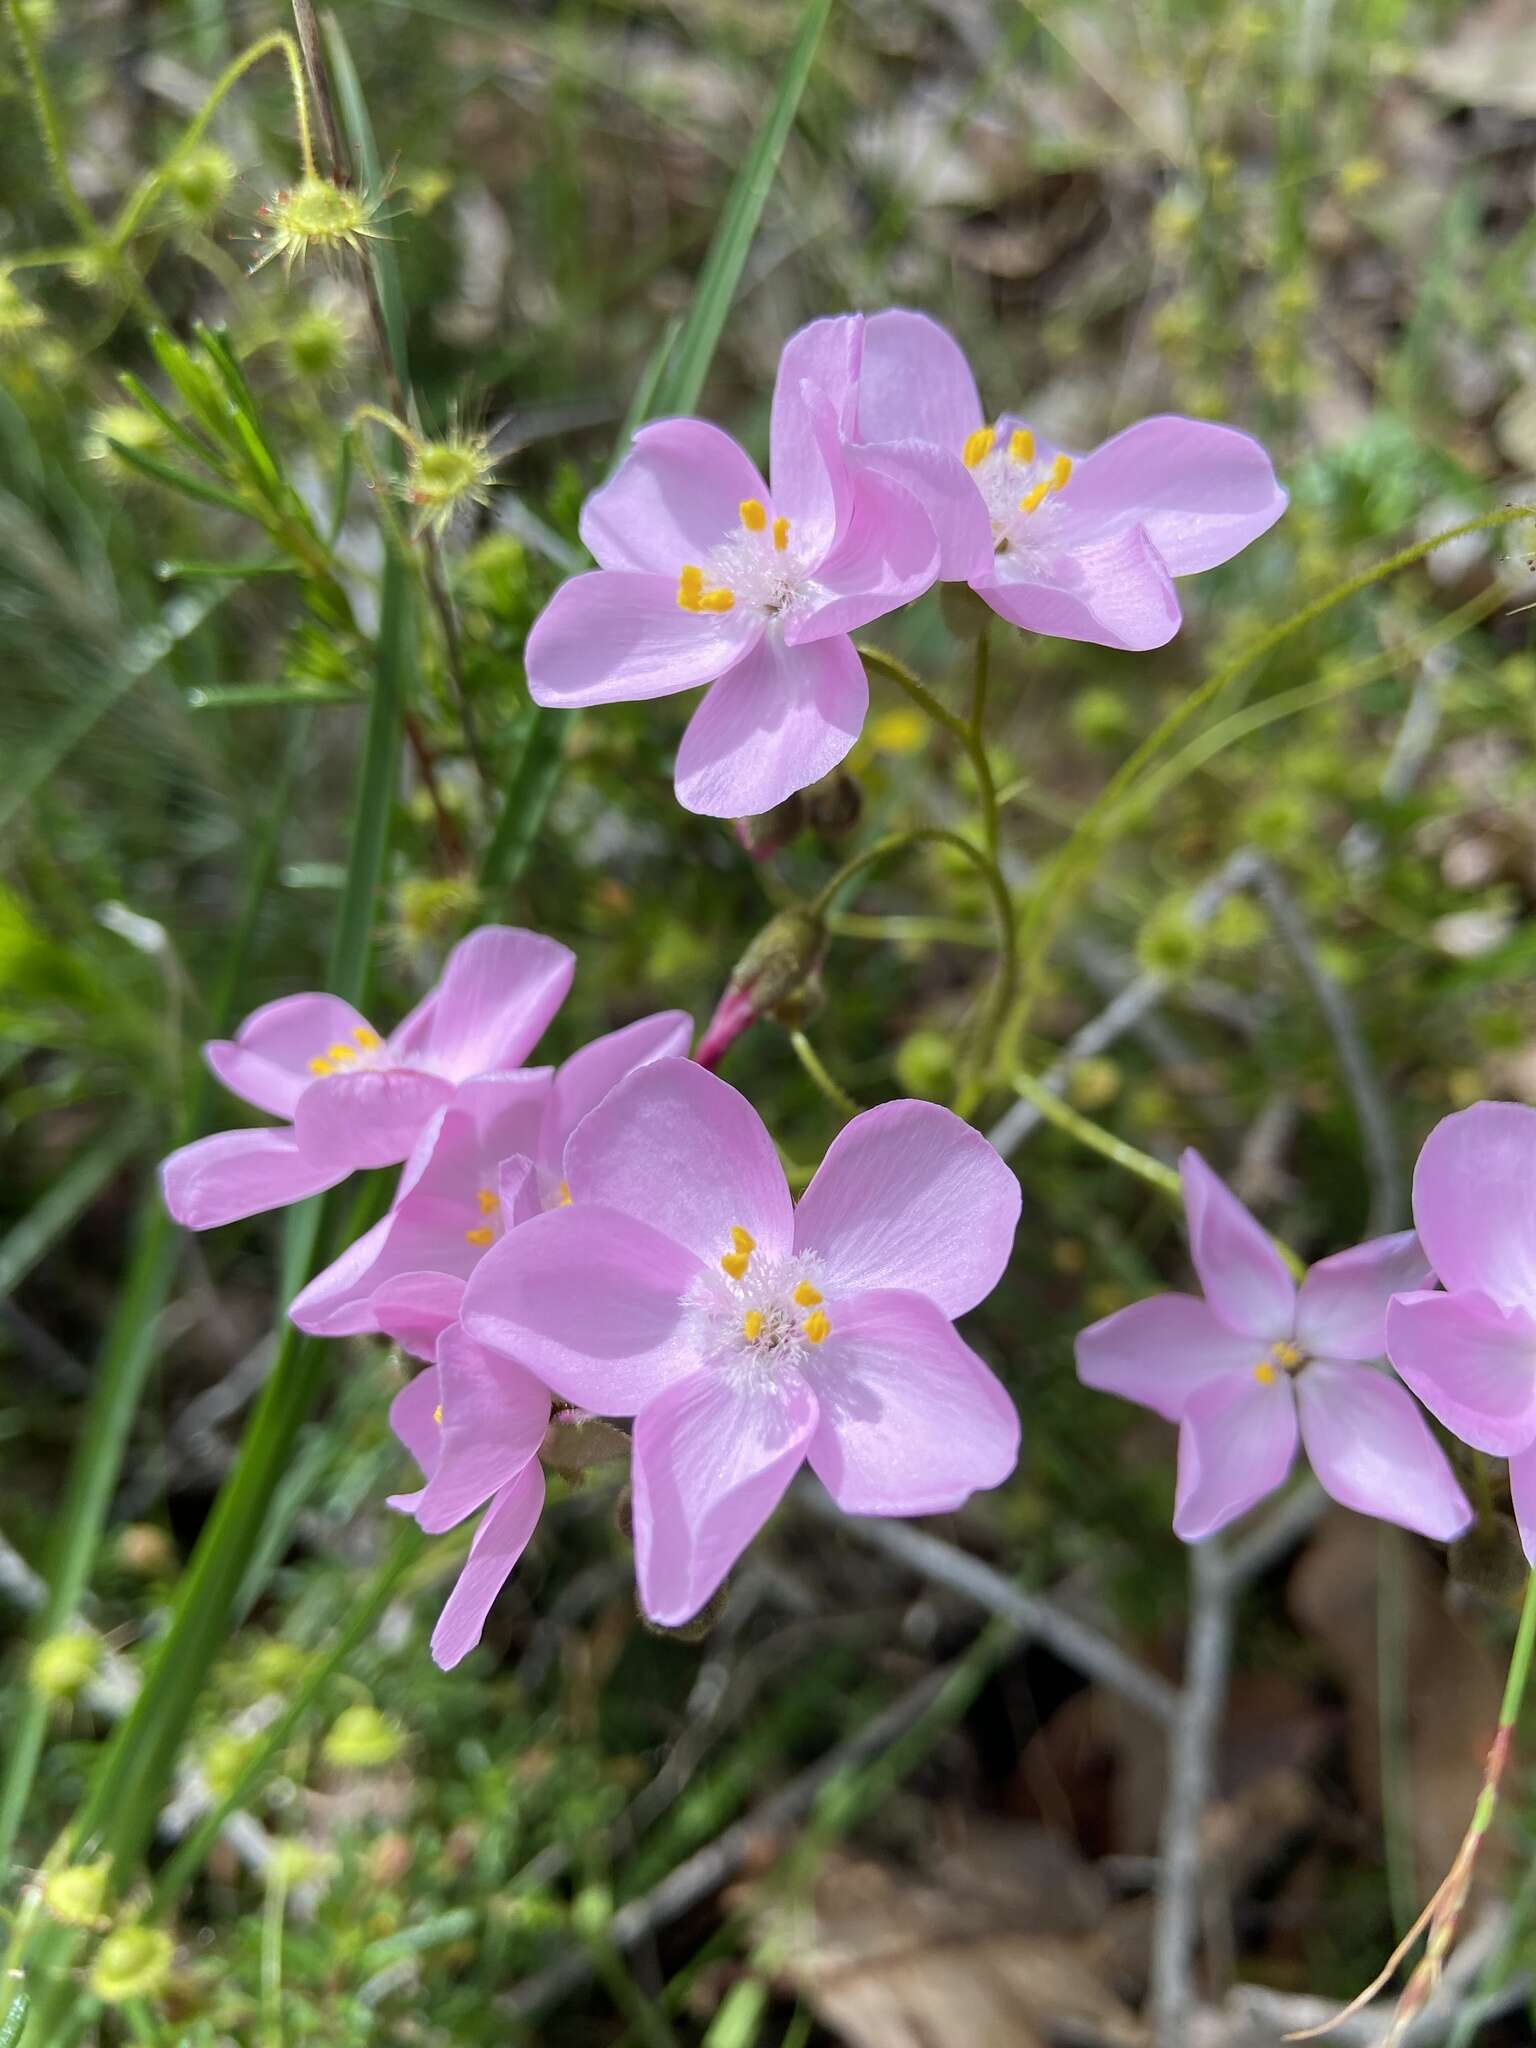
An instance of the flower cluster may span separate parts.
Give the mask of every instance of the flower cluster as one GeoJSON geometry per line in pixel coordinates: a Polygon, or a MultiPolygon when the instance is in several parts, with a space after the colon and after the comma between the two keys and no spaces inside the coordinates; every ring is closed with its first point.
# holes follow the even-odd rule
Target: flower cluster
{"type": "Polygon", "coordinates": [[[580,532],[599,568],[565,583],[535,625],[525,652],[530,693],[538,703],[561,708],[658,697],[709,684],[676,754],[676,794],[687,809],[719,817],[762,814],[837,767],[857,739],[867,710],[867,680],[851,634],[945,580],[967,583],[1002,620],[1033,632],[1125,649],[1151,649],[1171,639],[1181,620],[1173,579],[1223,563],[1274,524],[1288,502],[1262,447],[1230,428],[1169,416],[1145,419],[1081,458],[1060,448],[1019,415],[986,416],[970,368],[954,339],[925,315],[894,310],[819,320],[792,337],[783,351],[772,400],[769,478],[716,426],[682,418],[643,427],[613,478],[586,502],[580,532]]]}

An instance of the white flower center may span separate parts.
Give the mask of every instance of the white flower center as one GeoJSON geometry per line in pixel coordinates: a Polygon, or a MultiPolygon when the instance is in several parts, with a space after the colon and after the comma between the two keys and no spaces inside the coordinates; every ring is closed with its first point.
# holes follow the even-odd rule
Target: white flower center
{"type": "Polygon", "coordinates": [[[697,1275],[683,1297],[686,1343],[701,1365],[707,1360],[759,1383],[776,1380],[787,1370],[804,1368],[831,1333],[834,1322],[825,1302],[822,1262],[812,1253],[772,1259],[759,1252],[749,1234],[738,1226],[723,1235],[730,1248],[723,1252],[718,1267],[697,1275]]]}
{"type": "Polygon", "coordinates": [[[771,518],[760,500],[741,501],[741,527],[708,552],[704,561],[680,566],[677,599],[679,608],[696,613],[727,612],[742,604],[770,618],[781,618],[795,609],[801,600],[809,572],[802,553],[793,542],[790,522],[784,517],[771,518]]]}
{"type": "Polygon", "coordinates": [[[992,427],[982,427],[968,437],[961,452],[987,508],[996,554],[1034,554],[1048,549],[1058,516],[1056,501],[1069,482],[1074,467],[1072,458],[1061,453],[1047,460],[1036,451],[1033,434],[1027,429],[1015,429],[1004,441],[992,427]]]}

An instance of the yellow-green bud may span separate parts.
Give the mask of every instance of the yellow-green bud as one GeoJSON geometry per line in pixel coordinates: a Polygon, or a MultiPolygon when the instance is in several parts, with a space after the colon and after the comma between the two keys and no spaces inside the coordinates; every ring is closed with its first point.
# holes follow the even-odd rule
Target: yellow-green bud
{"type": "Polygon", "coordinates": [[[46,1639],[33,1651],[29,1666],[29,1681],[35,1692],[50,1700],[71,1700],[78,1694],[94,1674],[100,1663],[103,1647],[98,1638],[79,1630],[71,1630],[46,1639]]]}
{"type": "Polygon", "coordinates": [[[324,306],[313,306],[300,313],[282,329],[281,343],[289,364],[296,375],[307,380],[320,382],[336,376],[345,365],[352,342],[352,326],[340,312],[324,306]]]}
{"type": "Polygon", "coordinates": [[[209,1790],[215,1798],[223,1798],[232,1793],[258,1744],[259,1738],[253,1734],[220,1731],[209,1738],[199,1753],[198,1764],[209,1790]]]}
{"type": "Polygon", "coordinates": [[[1136,941],[1137,958],[1143,970],[1178,980],[1193,972],[1199,965],[1205,949],[1205,935],[1190,922],[1181,906],[1167,905],[1152,915],[1143,925],[1136,941]]]}
{"type": "Polygon", "coordinates": [[[598,1884],[591,1884],[582,1888],[572,1902],[571,1913],[572,1924],[579,1935],[589,1940],[606,1938],[613,1916],[613,1897],[608,1887],[598,1884]]]}
{"type": "Polygon", "coordinates": [[[139,1924],[119,1927],[105,1937],[97,1952],[88,1975],[91,1992],[106,2005],[117,2005],[158,1996],[168,1980],[174,1957],[174,1944],[170,1935],[160,1929],[139,1924]]]}
{"type": "Polygon", "coordinates": [[[360,1704],[344,1709],[332,1725],[322,1743],[322,1753],[326,1762],[338,1769],[363,1770],[381,1769],[394,1761],[403,1750],[405,1738],[401,1730],[371,1705],[360,1704]]]}
{"type": "Polygon", "coordinates": [[[403,880],[395,894],[400,939],[408,951],[435,946],[457,933],[470,921],[479,906],[479,889],[472,876],[419,877],[403,880]]]}
{"type": "Polygon", "coordinates": [[[182,210],[191,220],[200,225],[209,222],[225,205],[237,176],[236,166],[228,153],[216,145],[203,144],[174,159],[167,169],[166,180],[182,210]]]}
{"type": "Polygon", "coordinates": [[[354,187],[339,185],[313,174],[277,194],[258,211],[264,225],[256,234],[267,245],[252,269],[256,270],[279,256],[289,270],[312,252],[326,258],[336,258],[344,251],[360,257],[367,241],[378,238],[377,200],[354,187]]]}
{"type": "Polygon", "coordinates": [[[64,1924],[79,1928],[94,1928],[100,1924],[113,1859],[108,1855],[86,1864],[70,1865],[45,1874],[40,1882],[44,1907],[52,1917],[64,1924]]]}
{"type": "Polygon", "coordinates": [[[152,453],[164,439],[163,430],[154,417],[128,402],[103,406],[94,414],[82,445],[82,451],[87,458],[101,462],[116,480],[127,483],[143,482],[143,477],[118,454],[116,444],[132,453],[152,453]]]}
{"type": "Polygon", "coordinates": [[[416,530],[418,534],[429,528],[442,532],[459,512],[473,505],[484,506],[490,502],[490,489],[497,464],[485,436],[451,435],[440,440],[421,442],[410,448],[402,493],[417,512],[416,530]]]}
{"type": "Polygon", "coordinates": [[[334,1868],[334,1859],[311,1845],[295,1839],[284,1839],[273,1844],[265,1875],[268,1886],[279,1886],[285,1890],[312,1883],[331,1874],[334,1868]]]}
{"type": "Polygon", "coordinates": [[[952,1038],[937,1030],[925,1028],[909,1033],[897,1048],[894,1059],[895,1072],[903,1090],[909,1096],[941,1101],[949,1094],[955,1071],[955,1052],[952,1038]]]}

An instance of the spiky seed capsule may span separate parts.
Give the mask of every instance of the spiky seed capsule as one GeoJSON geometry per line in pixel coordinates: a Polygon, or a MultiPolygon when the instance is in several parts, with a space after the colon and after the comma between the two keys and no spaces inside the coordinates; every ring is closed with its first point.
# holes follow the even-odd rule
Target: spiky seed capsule
{"type": "Polygon", "coordinates": [[[43,1876],[41,1888],[44,1907],[51,1916],[62,1924],[79,1928],[94,1928],[100,1922],[112,1860],[110,1856],[104,1856],[90,1863],[66,1866],[43,1876]]]}
{"type": "Polygon", "coordinates": [[[378,238],[376,199],[356,188],[341,186],[318,176],[306,176],[293,188],[278,192],[260,212],[266,225],[257,235],[268,244],[252,268],[258,269],[279,256],[289,270],[313,252],[332,259],[344,251],[358,255],[368,240],[378,238]]]}
{"type": "Polygon", "coordinates": [[[283,347],[295,374],[310,380],[322,381],[339,373],[345,363],[351,346],[352,334],[349,323],[337,312],[321,307],[313,307],[300,314],[287,326],[282,337],[283,347]]]}
{"type": "Polygon", "coordinates": [[[174,1957],[174,1944],[170,1935],[161,1929],[140,1925],[120,1926],[104,1938],[90,1970],[90,1989],[103,2003],[114,2006],[158,1995],[167,1983],[174,1957]]]}
{"type": "Polygon", "coordinates": [[[440,440],[420,443],[409,453],[403,492],[417,512],[416,530],[418,534],[429,527],[442,531],[462,506],[488,504],[496,463],[483,436],[450,435],[440,440]]]}
{"type": "Polygon", "coordinates": [[[236,166],[227,152],[215,145],[201,145],[173,161],[166,173],[167,183],[183,212],[195,223],[202,224],[211,220],[225,205],[237,175],[236,166]]]}

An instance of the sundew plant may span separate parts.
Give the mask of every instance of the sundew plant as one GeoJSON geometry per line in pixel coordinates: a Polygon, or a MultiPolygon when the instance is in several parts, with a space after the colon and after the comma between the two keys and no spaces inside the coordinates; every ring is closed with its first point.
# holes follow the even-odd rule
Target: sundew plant
{"type": "Polygon", "coordinates": [[[1536,1049],[1529,1002],[1536,853],[1528,619],[1536,534],[1529,33],[1497,6],[906,8],[220,6],[88,10],[9,0],[0,275],[0,956],[5,1664],[0,2048],[565,2041],[645,2048],[1080,2042],[1525,2041],[1534,1931],[1522,1720],[1536,1634],[1536,1049]]]}

